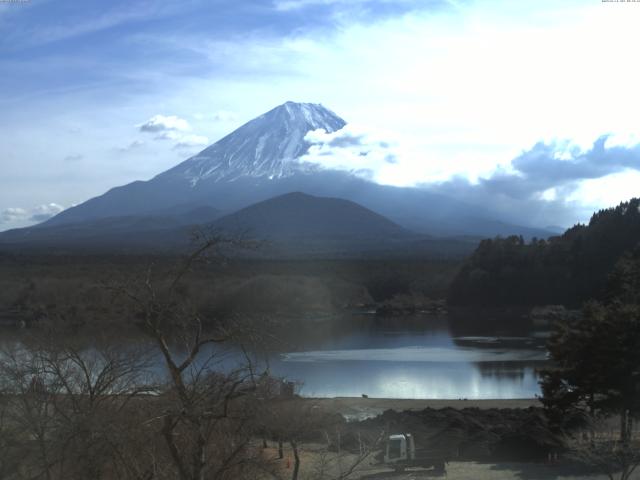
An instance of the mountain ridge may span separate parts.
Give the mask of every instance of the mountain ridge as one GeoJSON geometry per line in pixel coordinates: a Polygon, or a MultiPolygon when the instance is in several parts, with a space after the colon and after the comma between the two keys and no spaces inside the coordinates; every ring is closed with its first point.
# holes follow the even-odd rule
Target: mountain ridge
{"type": "Polygon", "coordinates": [[[34,229],[17,229],[0,236],[0,251],[19,253],[36,253],[44,251],[58,254],[73,253],[77,254],[106,253],[133,254],[172,254],[191,251],[195,246],[192,241],[194,232],[205,232],[236,240],[257,241],[261,248],[249,250],[232,248],[226,254],[237,257],[278,259],[323,258],[405,258],[409,257],[458,258],[471,252],[477,243],[471,239],[438,239],[408,231],[388,219],[349,200],[313,196],[299,192],[291,192],[250,206],[228,215],[217,218],[218,211],[208,209],[196,209],[184,215],[156,217],[150,216],[112,217],[34,229]],[[188,223],[188,218],[200,218],[201,223],[188,223]]]}
{"type": "Polygon", "coordinates": [[[111,189],[105,193],[64,211],[36,227],[38,229],[119,216],[154,216],[161,212],[171,211],[181,205],[189,208],[212,207],[224,214],[229,214],[256,203],[291,192],[300,192],[321,197],[340,198],[354,202],[385,217],[407,229],[420,233],[438,236],[488,236],[518,234],[528,237],[548,237],[552,232],[537,228],[513,225],[494,218],[477,205],[469,205],[455,199],[420,188],[380,185],[344,171],[324,169],[317,165],[303,162],[299,159],[311,146],[305,139],[307,132],[320,128],[326,131],[337,131],[347,123],[330,110],[319,104],[287,102],[251,120],[199,153],[147,181],[137,181],[111,189]]]}

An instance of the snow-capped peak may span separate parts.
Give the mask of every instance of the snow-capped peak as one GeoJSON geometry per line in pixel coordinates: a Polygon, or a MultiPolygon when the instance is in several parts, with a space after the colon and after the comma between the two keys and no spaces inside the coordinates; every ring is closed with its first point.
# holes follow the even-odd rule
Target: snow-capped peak
{"type": "Polygon", "coordinates": [[[231,181],[244,176],[272,179],[286,177],[306,167],[296,159],[307,153],[310,145],[305,139],[306,134],[313,130],[322,129],[329,133],[340,130],[347,123],[334,113],[319,104],[287,102],[252,120],[196,155],[161,175],[181,176],[194,185],[205,179],[212,181],[231,181]]]}

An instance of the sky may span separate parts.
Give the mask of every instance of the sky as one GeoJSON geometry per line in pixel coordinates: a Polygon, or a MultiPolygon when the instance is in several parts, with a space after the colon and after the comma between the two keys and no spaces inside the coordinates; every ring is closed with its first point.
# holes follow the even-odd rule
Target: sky
{"type": "Polygon", "coordinates": [[[118,185],[148,179],[182,161],[249,120],[286,101],[322,103],[349,123],[338,133],[311,132],[312,148],[306,159],[331,168],[364,171],[378,183],[426,188],[483,206],[501,218],[521,224],[565,227],[588,219],[592,211],[640,195],[640,67],[636,59],[640,37],[640,3],[593,0],[281,0],[194,0],[136,1],[0,0],[0,230],[33,224],[118,185]]]}

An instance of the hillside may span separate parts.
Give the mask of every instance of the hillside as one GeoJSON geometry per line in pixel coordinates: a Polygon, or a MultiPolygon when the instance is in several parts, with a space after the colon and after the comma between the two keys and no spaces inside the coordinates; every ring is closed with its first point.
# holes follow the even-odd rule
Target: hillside
{"type": "Polygon", "coordinates": [[[640,199],[635,198],[616,207],[599,211],[592,216],[588,225],[576,225],[562,235],[545,240],[533,240],[527,243],[520,237],[515,236],[483,240],[452,283],[449,293],[449,303],[456,305],[528,305],[561,304],[576,306],[591,298],[601,298],[606,295],[605,288],[607,277],[619,259],[640,244],[640,199]]]}
{"type": "Polygon", "coordinates": [[[150,249],[149,253],[159,250],[169,250],[180,248],[188,243],[189,236],[194,227],[211,223],[221,215],[216,209],[209,207],[195,207],[183,206],[172,211],[168,210],[152,215],[130,215],[99,218],[59,225],[45,223],[34,227],[11,230],[0,234],[0,250],[9,251],[49,251],[57,253],[66,252],[108,252],[115,253],[138,252],[150,249]]]}
{"type": "Polygon", "coordinates": [[[195,231],[219,235],[224,237],[258,242],[258,248],[242,248],[226,251],[226,255],[256,258],[388,258],[461,258],[471,252],[477,243],[476,238],[435,238],[410,232],[384,217],[353,202],[344,199],[316,197],[298,192],[294,192],[251,205],[232,214],[220,217],[220,212],[210,207],[200,207],[190,210],[185,206],[165,210],[162,215],[134,215],[93,219],[58,225],[46,223],[36,227],[12,230],[0,235],[0,251],[29,253],[86,254],[173,254],[189,252],[194,249],[194,235],[195,231]]]}
{"type": "Polygon", "coordinates": [[[220,219],[214,223],[214,227],[229,233],[239,232],[255,238],[287,240],[305,238],[310,239],[331,238],[349,240],[366,239],[373,240],[377,239],[382,240],[393,238],[409,238],[415,235],[384,217],[351,201],[335,198],[316,197],[299,192],[295,192],[273,198],[253,205],[220,219]]]}

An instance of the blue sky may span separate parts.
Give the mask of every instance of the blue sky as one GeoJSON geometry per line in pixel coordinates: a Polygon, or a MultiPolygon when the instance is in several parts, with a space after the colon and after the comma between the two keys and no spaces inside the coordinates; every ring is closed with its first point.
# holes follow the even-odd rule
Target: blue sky
{"type": "Polygon", "coordinates": [[[328,141],[318,134],[316,152],[307,158],[334,168],[368,168],[378,182],[402,185],[419,185],[480,204],[508,219],[535,225],[568,225],[588,218],[590,211],[640,194],[640,156],[637,113],[640,109],[640,71],[636,60],[639,41],[640,3],[604,3],[599,0],[534,1],[460,0],[376,0],[96,1],[33,0],[0,4],[0,122],[3,140],[0,155],[0,230],[26,225],[119,185],[160,173],[254,117],[288,100],[322,103],[347,120],[349,126],[340,135],[357,136],[372,152],[365,161],[343,148],[327,153],[328,141]],[[393,147],[393,163],[374,154],[381,141],[393,147]]]}

